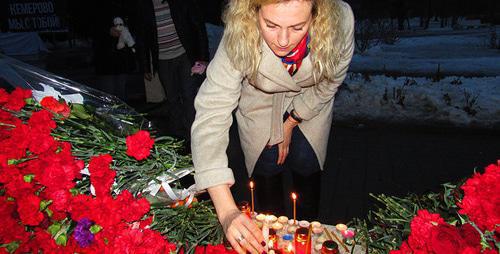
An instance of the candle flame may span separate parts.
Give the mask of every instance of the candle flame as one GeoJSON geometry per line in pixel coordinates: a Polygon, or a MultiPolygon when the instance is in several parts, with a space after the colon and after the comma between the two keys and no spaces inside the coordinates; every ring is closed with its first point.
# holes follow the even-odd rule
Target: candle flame
{"type": "Polygon", "coordinates": [[[273,240],[269,240],[268,246],[272,247],[273,245],[274,247],[274,243],[273,240]]]}
{"type": "Polygon", "coordinates": [[[250,181],[250,188],[253,189],[254,187],[254,182],[252,181],[250,181]]]}
{"type": "Polygon", "coordinates": [[[291,252],[293,249],[293,247],[291,243],[289,243],[287,248],[288,252],[291,252]]]}
{"type": "Polygon", "coordinates": [[[292,193],[291,196],[293,200],[296,200],[297,199],[297,195],[294,193],[292,193]]]}

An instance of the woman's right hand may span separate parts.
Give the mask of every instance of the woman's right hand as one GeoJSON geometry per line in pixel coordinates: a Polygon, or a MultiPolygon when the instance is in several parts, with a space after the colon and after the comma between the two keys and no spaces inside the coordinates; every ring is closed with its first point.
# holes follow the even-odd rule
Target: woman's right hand
{"type": "Polygon", "coordinates": [[[254,222],[239,210],[236,206],[228,185],[220,185],[209,188],[208,191],[216,209],[219,220],[223,228],[227,239],[232,246],[234,250],[241,254],[245,254],[247,251],[253,254],[259,254],[266,253],[264,248],[265,242],[261,231],[254,222]]]}

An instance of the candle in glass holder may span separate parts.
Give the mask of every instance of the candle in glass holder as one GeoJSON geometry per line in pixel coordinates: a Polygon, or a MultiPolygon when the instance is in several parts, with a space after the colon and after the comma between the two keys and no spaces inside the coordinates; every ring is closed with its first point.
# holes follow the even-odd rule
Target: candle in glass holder
{"type": "Polygon", "coordinates": [[[335,242],[331,240],[326,240],[322,245],[322,247],[320,253],[323,254],[339,254],[340,252],[338,248],[338,244],[335,242]]]}
{"type": "Polygon", "coordinates": [[[240,211],[246,215],[250,218],[251,218],[251,215],[249,203],[246,201],[241,201],[238,205],[240,211]]]}
{"type": "Polygon", "coordinates": [[[254,182],[252,181],[250,181],[251,198],[251,214],[254,214],[255,210],[254,209],[254,182]]]}
{"type": "Polygon", "coordinates": [[[311,249],[309,245],[308,247],[309,230],[306,228],[300,228],[296,230],[295,235],[295,241],[294,239],[295,245],[295,250],[296,254],[311,254],[311,249]]]}
{"type": "Polygon", "coordinates": [[[294,224],[296,224],[296,205],[297,197],[296,193],[292,193],[291,195],[293,202],[293,216],[294,224]]]}

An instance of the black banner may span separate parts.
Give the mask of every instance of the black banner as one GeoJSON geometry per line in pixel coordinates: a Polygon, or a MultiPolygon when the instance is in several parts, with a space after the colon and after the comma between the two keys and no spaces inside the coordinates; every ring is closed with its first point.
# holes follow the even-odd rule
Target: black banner
{"type": "Polygon", "coordinates": [[[62,17],[65,13],[65,6],[64,2],[57,0],[42,0],[38,1],[34,0],[4,0],[0,6],[5,5],[3,7],[5,15],[2,26],[6,30],[12,32],[25,32],[29,31],[48,32],[62,31],[63,32],[67,31],[67,27],[66,23],[62,17]]]}

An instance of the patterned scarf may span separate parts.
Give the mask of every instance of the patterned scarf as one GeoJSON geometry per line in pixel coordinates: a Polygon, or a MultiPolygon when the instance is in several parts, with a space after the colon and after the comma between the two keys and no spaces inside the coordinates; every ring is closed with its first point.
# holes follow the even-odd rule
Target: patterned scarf
{"type": "Polygon", "coordinates": [[[301,65],[302,61],[308,54],[310,50],[309,46],[310,38],[308,34],[299,42],[299,43],[293,50],[284,57],[281,58],[284,65],[287,70],[292,77],[296,72],[297,72],[301,65]]]}

